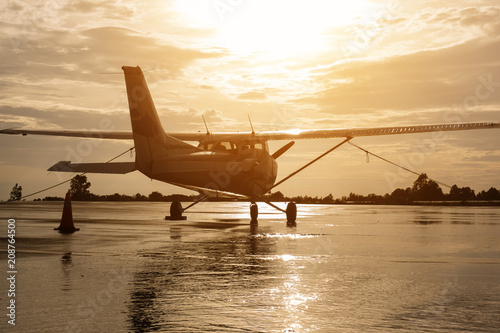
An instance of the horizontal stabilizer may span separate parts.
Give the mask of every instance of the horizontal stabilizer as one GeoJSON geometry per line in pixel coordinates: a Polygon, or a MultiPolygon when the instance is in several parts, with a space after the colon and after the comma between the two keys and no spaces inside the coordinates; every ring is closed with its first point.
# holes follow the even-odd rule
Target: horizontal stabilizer
{"type": "Polygon", "coordinates": [[[126,174],[136,170],[135,162],[125,162],[103,163],[87,163],[75,164],[68,161],[60,161],[48,169],[48,171],[65,172],[88,173],[94,173],[117,174],[126,174]]]}

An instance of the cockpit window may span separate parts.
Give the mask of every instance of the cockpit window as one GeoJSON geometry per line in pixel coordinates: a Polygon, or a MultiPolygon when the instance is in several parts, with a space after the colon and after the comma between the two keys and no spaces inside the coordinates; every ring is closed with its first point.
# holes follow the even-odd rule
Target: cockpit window
{"type": "Polygon", "coordinates": [[[236,151],[236,145],[234,142],[226,141],[221,141],[219,142],[204,142],[200,143],[198,147],[201,148],[205,150],[214,151],[236,151]]]}
{"type": "Polygon", "coordinates": [[[258,150],[264,150],[264,146],[262,142],[256,142],[254,145],[255,149],[258,150]]]}
{"type": "Polygon", "coordinates": [[[266,151],[267,151],[267,146],[265,143],[258,141],[241,141],[243,142],[239,143],[238,147],[240,151],[243,151],[251,149],[266,151]]]}
{"type": "Polygon", "coordinates": [[[237,149],[235,143],[227,141],[222,141],[217,143],[213,146],[213,150],[218,151],[229,151],[237,149]]]}
{"type": "Polygon", "coordinates": [[[208,151],[214,151],[218,152],[223,151],[240,154],[249,151],[268,151],[266,142],[256,141],[249,141],[245,140],[237,144],[231,141],[206,142],[201,142],[198,147],[208,151]]]}

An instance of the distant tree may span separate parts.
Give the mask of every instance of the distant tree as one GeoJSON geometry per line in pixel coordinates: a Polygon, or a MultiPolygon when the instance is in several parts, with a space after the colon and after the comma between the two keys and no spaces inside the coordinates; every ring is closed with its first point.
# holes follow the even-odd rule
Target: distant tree
{"type": "Polygon", "coordinates": [[[277,192],[269,194],[269,200],[272,201],[285,201],[285,197],[282,192],[278,191],[277,192]]]}
{"type": "Polygon", "coordinates": [[[379,204],[384,203],[384,197],[373,193],[366,196],[364,201],[368,202],[373,203],[379,204]]]}
{"type": "Polygon", "coordinates": [[[106,199],[106,200],[111,201],[123,201],[123,197],[122,195],[118,193],[113,193],[115,194],[108,195],[106,199]]]}
{"type": "Polygon", "coordinates": [[[360,196],[352,192],[351,192],[347,198],[346,197],[346,201],[359,201],[359,198],[360,196]]]}
{"type": "Polygon", "coordinates": [[[167,197],[168,196],[163,196],[163,201],[169,201],[167,202],[177,201],[181,201],[179,202],[186,201],[190,201],[193,199],[192,197],[180,194],[174,194],[167,197]]]}
{"type": "Polygon", "coordinates": [[[146,196],[139,193],[138,193],[134,196],[134,200],[139,201],[146,201],[148,200],[148,196],[147,198],[146,196]]]}
{"type": "Polygon", "coordinates": [[[429,180],[428,175],[427,177],[426,173],[421,173],[418,178],[414,181],[412,189],[412,192],[416,193],[418,192],[428,184],[429,180]]]}
{"type": "Polygon", "coordinates": [[[164,197],[160,192],[154,191],[148,197],[149,201],[163,201],[164,197]]]}
{"type": "Polygon", "coordinates": [[[22,197],[22,186],[20,186],[16,183],[12,190],[10,194],[10,199],[7,201],[20,201],[22,197]]]}
{"type": "Polygon", "coordinates": [[[500,200],[500,191],[493,187],[491,187],[488,191],[484,191],[484,190],[479,193],[478,192],[477,199],[480,200],[500,200]]]}
{"type": "Polygon", "coordinates": [[[321,201],[323,203],[332,203],[334,200],[333,195],[331,193],[327,196],[322,198],[321,201]]]}
{"type": "Polygon", "coordinates": [[[71,179],[70,188],[70,193],[73,200],[88,200],[92,198],[92,195],[89,190],[91,183],[87,181],[87,177],[84,175],[77,175],[71,179]]]}
{"type": "Polygon", "coordinates": [[[428,176],[423,172],[417,179],[414,183],[411,192],[411,194],[413,201],[432,201],[443,200],[444,196],[442,190],[436,182],[428,178],[428,176]]]}
{"type": "Polygon", "coordinates": [[[396,204],[405,204],[409,202],[411,193],[411,188],[404,189],[406,190],[399,188],[393,191],[390,195],[389,199],[391,203],[396,204]]]}
{"type": "Polygon", "coordinates": [[[41,200],[43,201],[64,201],[64,198],[55,196],[46,196],[46,197],[41,200]]]}
{"type": "Polygon", "coordinates": [[[460,188],[456,185],[453,185],[450,190],[450,192],[447,198],[448,200],[457,201],[464,201],[475,200],[476,198],[475,192],[470,187],[466,187],[460,188]]]}
{"type": "Polygon", "coordinates": [[[476,195],[474,190],[473,190],[469,187],[464,187],[462,188],[461,189],[461,195],[464,201],[467,200],[474,200],[476,199],[476,195]]]}
{"type": "Polygon", "coordinates": [[[123,194],[122,196],[122,200],[125,201],[134,201],[135,199],[135,197],[134,196],[130,196],[130,195],[123,194]]]}

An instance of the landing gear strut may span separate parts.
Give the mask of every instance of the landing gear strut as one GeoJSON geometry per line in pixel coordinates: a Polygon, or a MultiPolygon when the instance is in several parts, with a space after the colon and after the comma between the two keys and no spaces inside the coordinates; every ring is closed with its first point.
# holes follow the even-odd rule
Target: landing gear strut
{"type": "MultiPolygon", "coordinates": [[[[276,183],[266,190],[265,193],[269,192],[274,188],[286,181],[295,175],[316,162],[344,144],[350,141],[353,138],[348,136],[345,140],[330,149],[324,153],[308,163],[287,176],[280,181],[276,183]]],[[[286,213],[287,219],[287,226],[296,226],[296,222],[297,210],[296,204],[293,202],[288,203],[286,210],[284,210],[273,204],[269,202],[264,201],[269,205],[281,211],[286,213]]],[[[278,151],[282,154],[285,150],[282,153],[280,148],[278,151]]],[[[284,146],[283,149],[288,146],[284,146]]]]}

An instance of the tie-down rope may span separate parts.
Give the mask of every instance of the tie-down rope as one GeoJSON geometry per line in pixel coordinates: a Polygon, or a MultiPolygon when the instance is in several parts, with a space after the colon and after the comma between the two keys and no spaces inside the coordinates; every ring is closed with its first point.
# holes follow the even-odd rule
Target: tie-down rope
{"type": "MultiPolygon", "coordinates": [[[[358,146],[350,141],[348,143],[357,148],[365,152],[366,154],[366,158],[367,164],[369,161],[369,155],[371,155],[380,159],[386,162],[396,166],[405,170],[418,176],[420,176],[420,174],[401,165],[395,163],[384,158],[365,149],[358,146]]],[[[442,182],[429,178],[429,180],[431,180],[435,182],[440,185],[450,188],[451,188],[451,186],[442,182]]]]}

